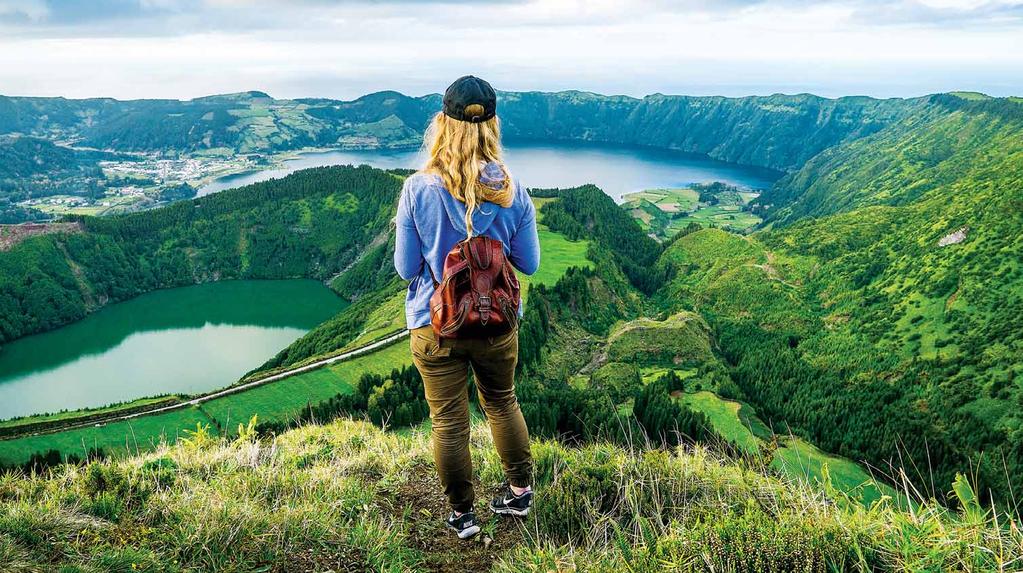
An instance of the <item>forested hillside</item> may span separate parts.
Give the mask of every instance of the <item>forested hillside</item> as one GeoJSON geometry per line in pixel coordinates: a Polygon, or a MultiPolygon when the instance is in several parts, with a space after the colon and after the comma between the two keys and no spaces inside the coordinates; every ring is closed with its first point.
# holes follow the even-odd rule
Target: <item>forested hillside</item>
{"type": "Polygon", "coordinates": [[[0,342],[59,326],[79,318],[108,302],[122,300],[154,289],[232,278],[274,278],[307,277],[327,279],[355,262],[371,242],[386,234],[402,179],[397,175],[368,168],[334,167],[305,170],[281,180],[257,184],[145,212],[121,216],[77,218],[85,232],[48,234],[29,238],[0,253],[0,342]]]}
{"type": "Polygon", "coordinates": [[[985,191],[989,185],[1000,185],[1001,194],[1019,193],[1018,180],[1000,170],[1011,171],[1019,162],[1020,135],[1023,130],[1023,102],[1009,98],[965,99],[954,95],[944,94],[931,97],[932,105],[921,113],[906,117],[874,135],[831,148],[816,156],[795,172],[780,180],[756,202],[764,206],[768,219],[784,224],[809,216],[817,217],[871,205],[907,205],[935,190],[939,193],[985,191]]]}
{"type": "Polygon", "coordinates": [[[928,105],[928,98],[879,100],[863,97],[828,99],[808,94],[736,98],[653,95],[638,99],[621,96],[603,96],[582,92],[536,93],[504,93],[502,113],[509,136],[536,139],[568,139],[641,145],[704,154],[720,160],[781,170],[795,169],[824,149],[845,141],[869,135],[900,119],[917,114],[928,105]]]}
{"type": "Polygon", "coordinates": [[[887,468],[891,463],[907,467],[919,484],[946,484],[956,471],[972,467],[984,490],[1009,500],[1023,477],[1023,357],[1023,269],[1023,106],[1007,100],[971,102],[947,99],[945,114],[900,125],[831,152],[780,183],[773,193],[779,223],[788,225],[747,239],[708,229],[680,238],[662,256],[661,263],[670,277],[666,299],[701,312],[714,323],[722,349],[745,396],[772,420],[785,421],[826,449],[887,468]],[[785,189],[798,189],[801,181],[806,189],[785,197],[785,189]]]}

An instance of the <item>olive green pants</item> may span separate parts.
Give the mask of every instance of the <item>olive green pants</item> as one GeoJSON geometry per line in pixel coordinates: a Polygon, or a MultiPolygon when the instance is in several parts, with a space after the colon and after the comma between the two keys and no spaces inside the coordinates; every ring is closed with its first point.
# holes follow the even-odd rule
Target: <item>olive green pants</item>
{"type": "Polygon", "coordinates": [[[518,354],[518,331],[487,339],[444,339],[438,342],[430,326],[411,330],[411,349],[414,362],[422,376],[432,419],[432,437],[434,457],[441,484],[454,511],[463,512],[472,510],[474,498],[472,482],[472,464],[469,446],[470,426],[468,387],[468,368],[473,370],[480,404],[489,422],[494,442],[509,483],[518,487],[530,486],[532,467],[528,431],[514,391],[514,377],[518,354]]]}

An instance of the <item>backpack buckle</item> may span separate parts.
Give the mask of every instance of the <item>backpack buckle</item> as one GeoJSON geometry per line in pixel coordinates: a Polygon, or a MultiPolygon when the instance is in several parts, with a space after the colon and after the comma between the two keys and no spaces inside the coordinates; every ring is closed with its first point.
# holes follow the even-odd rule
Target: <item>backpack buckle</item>
{"type": "Polygon", "coordinates": [[[480,320],[483,325],[486,325],[489,319],[491,308],[491,297],[486,295],[479,295],[479,306],[480,320]]]}

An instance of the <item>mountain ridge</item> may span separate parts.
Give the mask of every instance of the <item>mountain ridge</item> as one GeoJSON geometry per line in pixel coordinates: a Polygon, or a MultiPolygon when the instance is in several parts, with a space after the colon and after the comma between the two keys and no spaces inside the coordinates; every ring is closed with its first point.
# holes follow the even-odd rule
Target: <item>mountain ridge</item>
{"type": "MultiPolygon", "coordinates": [[[[645,145],[705,154],[718,159],[788,171],[821,149],[860,134],[848,125],[870,126],[874,121],[880,125],[931,97],[875,99],[861,95],[832,99],[810,94],[731,97],[716,96],[648,95],[641,98],[569,90],[557,92],[500,92],[506,137],[514,138],[550,139],[555,131],[559,138],[645,145]],[[735,114],[759,114],[759,120],[792,124],[788,130],[823,119],[816,137],[802,140],[806,151],[769,154],[766,150],[738,152],[739,144],[722,147],[718,145],[729,129],[741,134],[747,121],[739,122],[735,114]],[[776,104],[809,106],[805,115],[795,119],[764,107],[776,104]],[[728,127],[687,138],[680,136],[724,120],[728,127]],[[650,126],[652,120],[670,127],[670,114],[689,120],[664,132],[650,126]],[[603,126],[601,131],[578,130],[578,120],[585,116],[592,126],[603,126]],[[833,112],[849,119],[830,120],[833,112]]],[[[0,133],[17,132],[46,136],[56,130],[89,146],[137,151],[177,149],[184,152],[225,145],[239,150],[265,151],[340,143],[346,135],[369,135],[371,139],[352,139],[366,145],[383,147],[408,145],[409,134],[421,135],[428,119],[439,107],[439,94],[409,96],[386,89],[349,100],[322,98],[274,99],[259,91],[214,95],[184,100],[140,100],[43,98],[0,96],[0,133]],[[232,111],[243,105],[269,106],[282,137],[278,140],[252,140],[245,144],[243,136],[249,124],[231,119],[232,111]],[[138,120],[145,116],[153,120],[168,113],[183,114],[150,136],[123,138],[100,123],[131,125],[134,130],[147,130],[138,120]],[[394,114],[403,122],[395,135],[381,134],[370,125],[394,114]],[[170,134],[187,126],[202,130],[190,136],[170,134]],[[220,131],[231,125],[241,126],[234,134],[220,131]],[[90,125],[81,123],[88,116],[90,125]]],[[[759,146],[762,135],[750,136],[740,143],[742,147],[759,146]]],[[[762,134],[765,126],[755,127],[754,133],[762,134]]],[[[771,139],[772,146],[784,139],[771,139]]]]}

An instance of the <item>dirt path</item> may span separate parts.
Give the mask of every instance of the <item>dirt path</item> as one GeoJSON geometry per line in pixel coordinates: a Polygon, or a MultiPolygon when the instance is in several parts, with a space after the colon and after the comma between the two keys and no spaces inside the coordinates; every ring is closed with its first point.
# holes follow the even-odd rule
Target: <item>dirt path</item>
{"type": "Polygon", "coordinates": [[[490,498],[497,493],[497,487],[487,487],[475,482],[477,498],[476,508],[482,531],[471,540],[460,540],[442,524],[450,510],[432,466],[422,463],[414,467],[409,478],[386,496],[383,502],[385,511],[393,521],[403,521],[409,537],[408,544],[423,553],[426,559],[424,570],[435,572],[456,573],[489,571],[500,557],[523,542],[523,530],[530,522],[530,517],[524,520],[494,515],[486,508],[490,498]]]}
{"type": "Polygon", "coordinates": [[[770,280],[773,280],[794,289],[798,289],[799,285],[787,281],[783,279],[778,271],[773,265],[775,258],[774,252],[766,251],[766,262],[762,264],[758,264],[750,263],[749,266],[762,270],[770,280]]]}
{"type": "Polygon", "coordinates": [[[82,228],[80,224],[76,222],[70,223],[34,223],[6,224],[0,225],[0,251],[8,250],[18,243],[32,236],[55,233],[73,233],[82,232],[82,228]]]}

